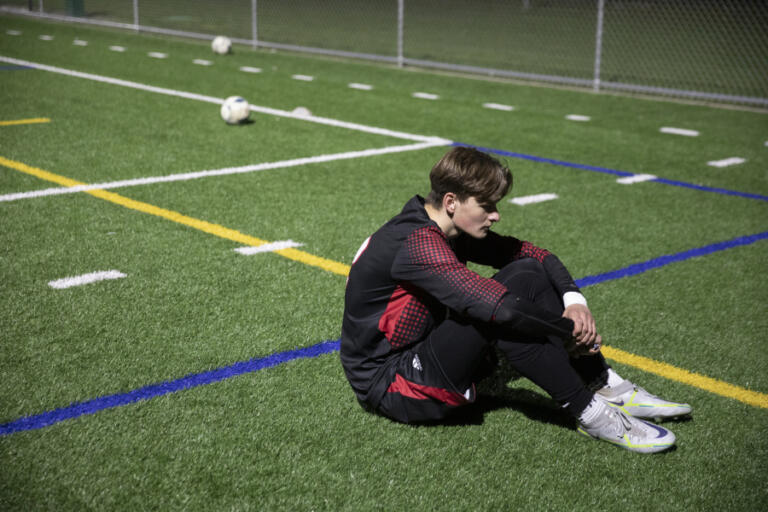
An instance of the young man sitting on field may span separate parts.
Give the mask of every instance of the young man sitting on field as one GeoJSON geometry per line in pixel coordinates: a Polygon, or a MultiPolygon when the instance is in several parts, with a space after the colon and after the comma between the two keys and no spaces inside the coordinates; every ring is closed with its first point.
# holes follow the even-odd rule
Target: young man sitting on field
{"type": "Polygon", "coordinates": [[[450,150],[430,172],[431,191],[426,199],[415,195],[398,214],[364,242],[352,265],[347,284],[340,356],[345,373],[361,405],[367,410],[404,423],[438,422],[475,399],[475,383],[486,374],[490,354],[498,348],[515,370],[538,385],[576,419],[581,433],[639,452],[658,452],[674,446],[676,436],[667,429],[643,420],[689,415],[691,406],[665,401],[624,379],[608,366],[600,351],[601,339],[586,301],[567,269],[553,253],[516,238],[499,235],[489,229],[500,219],[495,205],[507,194],[513,180],[509,170],[497,160],[473,148],[459,147],[450,150]],[[484,278],[466,267],[467,260],[501,269],[492,279],[484,278]]]}

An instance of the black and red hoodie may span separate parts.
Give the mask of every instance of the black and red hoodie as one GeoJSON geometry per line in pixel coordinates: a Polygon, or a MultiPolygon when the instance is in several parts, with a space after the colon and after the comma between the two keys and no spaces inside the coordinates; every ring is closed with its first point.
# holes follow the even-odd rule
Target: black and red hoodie
{"type": "Polygon", "coordinates": [[[436,223],[428,217],[422,196],[415,196],[404,206],[403,210],[364,242],[353,262],[346,288],[340,355],[347,378],[359,399],[376,407],[394,376],[397,353],[422,340],[447,317],[448,311],[484,322],[491,321],[498,306],[507,293],[506,287],[493,279],[485,278],[467,268],[465,262],[470,261],[500,269],[513,260],[530,257],[541,261],[561,295],[569,291],[579,291],[571,276],[555,255],[528,242],[490,232],[484,239],[476,239],[463,234],[450,241],[436,223]]]}

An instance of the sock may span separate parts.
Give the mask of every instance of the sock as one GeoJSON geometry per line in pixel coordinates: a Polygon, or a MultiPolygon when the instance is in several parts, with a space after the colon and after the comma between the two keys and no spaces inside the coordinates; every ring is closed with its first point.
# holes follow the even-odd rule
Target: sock
{"type": "Polygon", "coordinates": [[[612,368],[607,368],[608,377],[606,387],[615,387],[619,385],[624,382],[624,379],[615,372],[612,368]]]}
{"type": "Polygon", "coordinates": [[[589,425],[595,421],[603,411],[604,407],[606,407],[605,403],[601,400],[593,397],[591,401],[587,406],[581,413],[578,418],[581,423],[585,425],[589,425]]]}

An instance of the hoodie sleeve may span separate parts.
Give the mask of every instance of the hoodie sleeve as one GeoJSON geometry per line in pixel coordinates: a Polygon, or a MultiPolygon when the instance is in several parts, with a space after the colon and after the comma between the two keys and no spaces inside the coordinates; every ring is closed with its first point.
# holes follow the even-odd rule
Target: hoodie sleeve
{"type": "Polygon", "coordinates": [[[462,315],[486,322],[491,321],[499,303],[507,291],[506,287],[492,279],[485,278],[470,270],[459,259],[441,230],[435,226],[427,226],[418,229],[411,233],[395,257],[391,270],[392,277],[396,280],[410,283],[427,292],[443,304],[462,315]]]}
{"type": "Polygon", "coordinates": [[[532,258],[542,263],[553,285],[561,296],[568,292],[581,292],[568,270],[556,255],[545,249],[528,242],[509,236],[503,236],[491,231],[485,238],[479,240],[463,235],[457,239],[455,244],[457,257],[462,261],[470,261],[500,269],[513,261],[525,258],[532,258]]]}

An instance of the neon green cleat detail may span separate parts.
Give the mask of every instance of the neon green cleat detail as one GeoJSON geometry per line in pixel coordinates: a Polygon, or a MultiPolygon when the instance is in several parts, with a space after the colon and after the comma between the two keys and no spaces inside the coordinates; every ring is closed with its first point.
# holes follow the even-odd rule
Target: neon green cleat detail
{"type": "Polygon", "coordinates": [[[649,393],[626,379],[621,385],[612,388],[607,386],[597,391],[596,396],[619,408],[626,413],[637,418],[658,420],[676,418],[690,415],[692,411],[691,405],[684,403],[679,403],[667,401],[649,393]]]}
{"type": "Polygon", "coordinates": [[[672,432],[665,428],[628,415],[622,410],[602,400],[598,400],[603,409],[595,420],[589,424],[579,423],[578,432],[593,438],[603,440],[631,451],[641,453],[654,453],[666,450],[674,446],[676,438],[672,432]]]}

